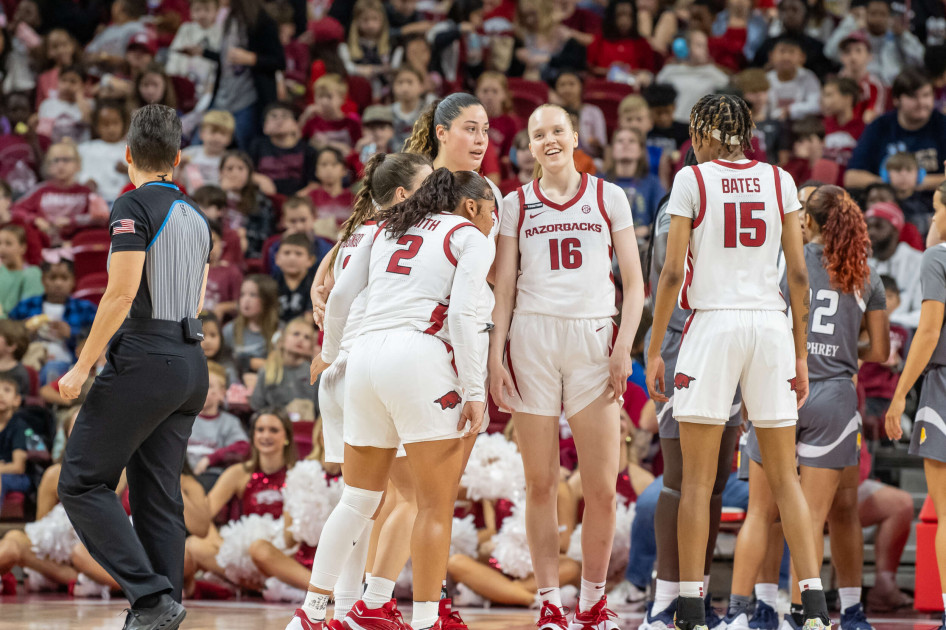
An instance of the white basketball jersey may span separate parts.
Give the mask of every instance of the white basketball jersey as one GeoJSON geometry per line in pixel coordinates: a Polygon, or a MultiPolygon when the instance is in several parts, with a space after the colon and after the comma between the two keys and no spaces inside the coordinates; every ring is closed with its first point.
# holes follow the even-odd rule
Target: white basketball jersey
{"type": "Polygon", "coordinates": [[[779,288],[778,258],[785,216],[801,208],[795,184],[791,176],[779,167],[755,161],[713,161],[685,168],[675,176],[667,213],[692,219],[692,229],[686,263],[686,274],[679,298],[681,308],[699,310],[712,309],[785,310],[786,305],[779,288]]]}
{"type": "Polygon", "coordinates": [[[604,318],[616,315],[614,280],[612,270],[612,232],[634,227],[627,195],[617,186],[596,177],[583,174],[579,189],[574,198],[561,205],[546,199],[537,179],[509,195],[504,199],[501,235],[518,237],[521,274],[518,279],[515,312],[570,318],[604,318]]]}
{"type": "MultiPolygon", "coordinates": [[[[340,279],[355,250],[359,248],[370,248],[378,230],[378,225],[374,220],[363,222],[345,242],[340,244],[333,268],[333,275],[336,283],[340,279]]],[[[354,340],[359,334],[362,320],[364,316],[367,291],[363,290],[356,298],[352,305],[344,331],[340,346],[343,351],[349,351],[354,340]]]]}

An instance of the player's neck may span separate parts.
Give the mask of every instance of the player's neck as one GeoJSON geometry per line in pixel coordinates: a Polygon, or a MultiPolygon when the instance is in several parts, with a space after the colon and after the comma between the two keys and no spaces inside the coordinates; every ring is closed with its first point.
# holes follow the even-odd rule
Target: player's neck
{"type": "Polygon", "coordinates": [[[539,183],[544,192],[563,198],[569,198],[575,195],[581,184],[582,175],[573,167],[571,168],[564,168],[560,171],[556,172],[544,171],[539,183]]]}
{"type": "Polygon", "coordinates": [[[724,161],[732,162],[736,162],[742,160],[746,160],[747,158],[742,150],[739,150],[728,153],[724,151],[719,155],[717,159],[724,161]]]}

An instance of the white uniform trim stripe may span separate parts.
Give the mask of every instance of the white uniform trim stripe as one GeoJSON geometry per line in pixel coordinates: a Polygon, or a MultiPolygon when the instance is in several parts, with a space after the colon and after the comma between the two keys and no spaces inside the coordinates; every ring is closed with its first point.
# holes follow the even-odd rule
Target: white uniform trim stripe
{"type": "Polygon", "coordinates": [[[815,458],[820,457],[828,454],[844,441],[850,435],[858,431],[861,425],[861,415],[857,413],[851,418],[838,438],[831,443],[826,445],[813,445],[801,442],[798,443],[796,451],[799,457],[815,458]]]}
{"type": "Polygon", "coordinates": [[[946,435],[946,422],[943,418],[937,411],[930,407],[924,407],[918,411],[916,417],[916,423],[923,422],[939,430],[942,434],[946,435]]]}

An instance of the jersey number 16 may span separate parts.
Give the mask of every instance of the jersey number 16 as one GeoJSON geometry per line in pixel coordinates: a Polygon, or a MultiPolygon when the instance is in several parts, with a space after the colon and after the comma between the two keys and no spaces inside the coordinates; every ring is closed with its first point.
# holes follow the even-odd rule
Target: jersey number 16
{"type": "Polygon", "coordinates": [[[582,255],[580,249],[581,243],[579,239],[571,237],[563,239],[549,239],[550,259],[550,266],[551,270],[568,269],[576,269],[582,266],[582,255]]]}
{"type": "Polygon", "coordinates": [[[724,203],[724,248],[735,248],[737,244],[737,233],[739,244],[746,247],[760,247],[765,243],[767,226],[764,218],[755,216],[755,212],[764,212],[766,205],[762,202],[740,202],[737,215],[737,203],[724,203]]]}

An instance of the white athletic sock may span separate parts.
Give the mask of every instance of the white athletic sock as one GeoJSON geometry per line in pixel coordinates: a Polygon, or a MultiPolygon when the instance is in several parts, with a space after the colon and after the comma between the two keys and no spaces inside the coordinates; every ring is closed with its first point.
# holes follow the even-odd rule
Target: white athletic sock
{"type": "Polygon", "coordinates": [[[946,609],[946,593],[943,593],[943,597],[944,609],[946,609]]]}
{"type": "Polygon", "coordinates": [[[327,595],[319,594],[308,590],[302,608],[304,612],[313,623],[322,622],[325,620],[327,607],[330,597],[327,595]]]}
{"type": "Polygon", "coordinates": [[[822,582],[820,578],[813,578],[805,580],[800,580],[799,585],[800,591],[813,590],[823,590],[822,582]]]}
{"type": "Polygon", "coordinates": [[[657,579],[654,594],[654,602],[651,610],[653,616],[668,609],[673,602],[679,595],[679,583],[675,581],[670,581],[657,579]]]}
{"type": "Polygon", "coordinates": [[[778,583],[761,583],[755,585],[755,589],[754,589],[757,600],[761,601],[775,610],[777,610],[778,587],[778,583]]]}
{"type": "Polygon", "coordinates": [[[705,576],[704,574],[703,582],[704,596],[709,593],[710,574],[706,574],[705,576]]]}
{"type": "Polygon", "coordinates": [[[432,627],[437,621],[439,617],[439,601],[427,602],[420,602],[414,601],[413,603],[411,627],[417,630],[425,630],[432,627]]]}
{"type": "Polygon", "coordinates": [[[578,612],[587,612],[605,596],[605,589],[606,582],[590,582],[582,577],[581,583],[578,612]]]}
{"type": "Polygon", "coordinates": [[[325,523],[315,555],[310,582],[314,587],[328,591],[334,590],[339,577],[350,558],[363,532],[370,527],[373,515],[380,503],[383,493],[361,489],[351,486],[345,486],[341,498],[325,523]]]}
{"type": "Polygon", "coordinates": [[[838,588],[841,605],[841,609],[842,613],[851,607],[861,602],[862,591],[862,587],[843,587],[845,588],[838,588]]]}
{"type": "Polygon", "coordinates": [[[560,587],[551,587],[547,588],[539,588],[538,591],[539,599],[544,602],[546,602],[560,609],[562,608],[561,591],[560,587]]]}
{"type": "Polygon", "coordinates": [[[362,596],[362,580],[370,543],[371,529],[366,527],[352,549],[350,558],[343,568],[334,589],[334,619],[341,621],[362,596]]]}
{"type": "Polygon", "coordinates": [[[372,576],[368,581],[366,590],[362,599],[368,609],[375,609],[380,608],[391,600],[395,586],[395,582],[381,577],[372,576]]]}
{"type": "Polygon", "coordinates": [[[681,581],[679,584],[679,597],[696,598],[704,598],[703,585],[703,581],[681,581]]]}

